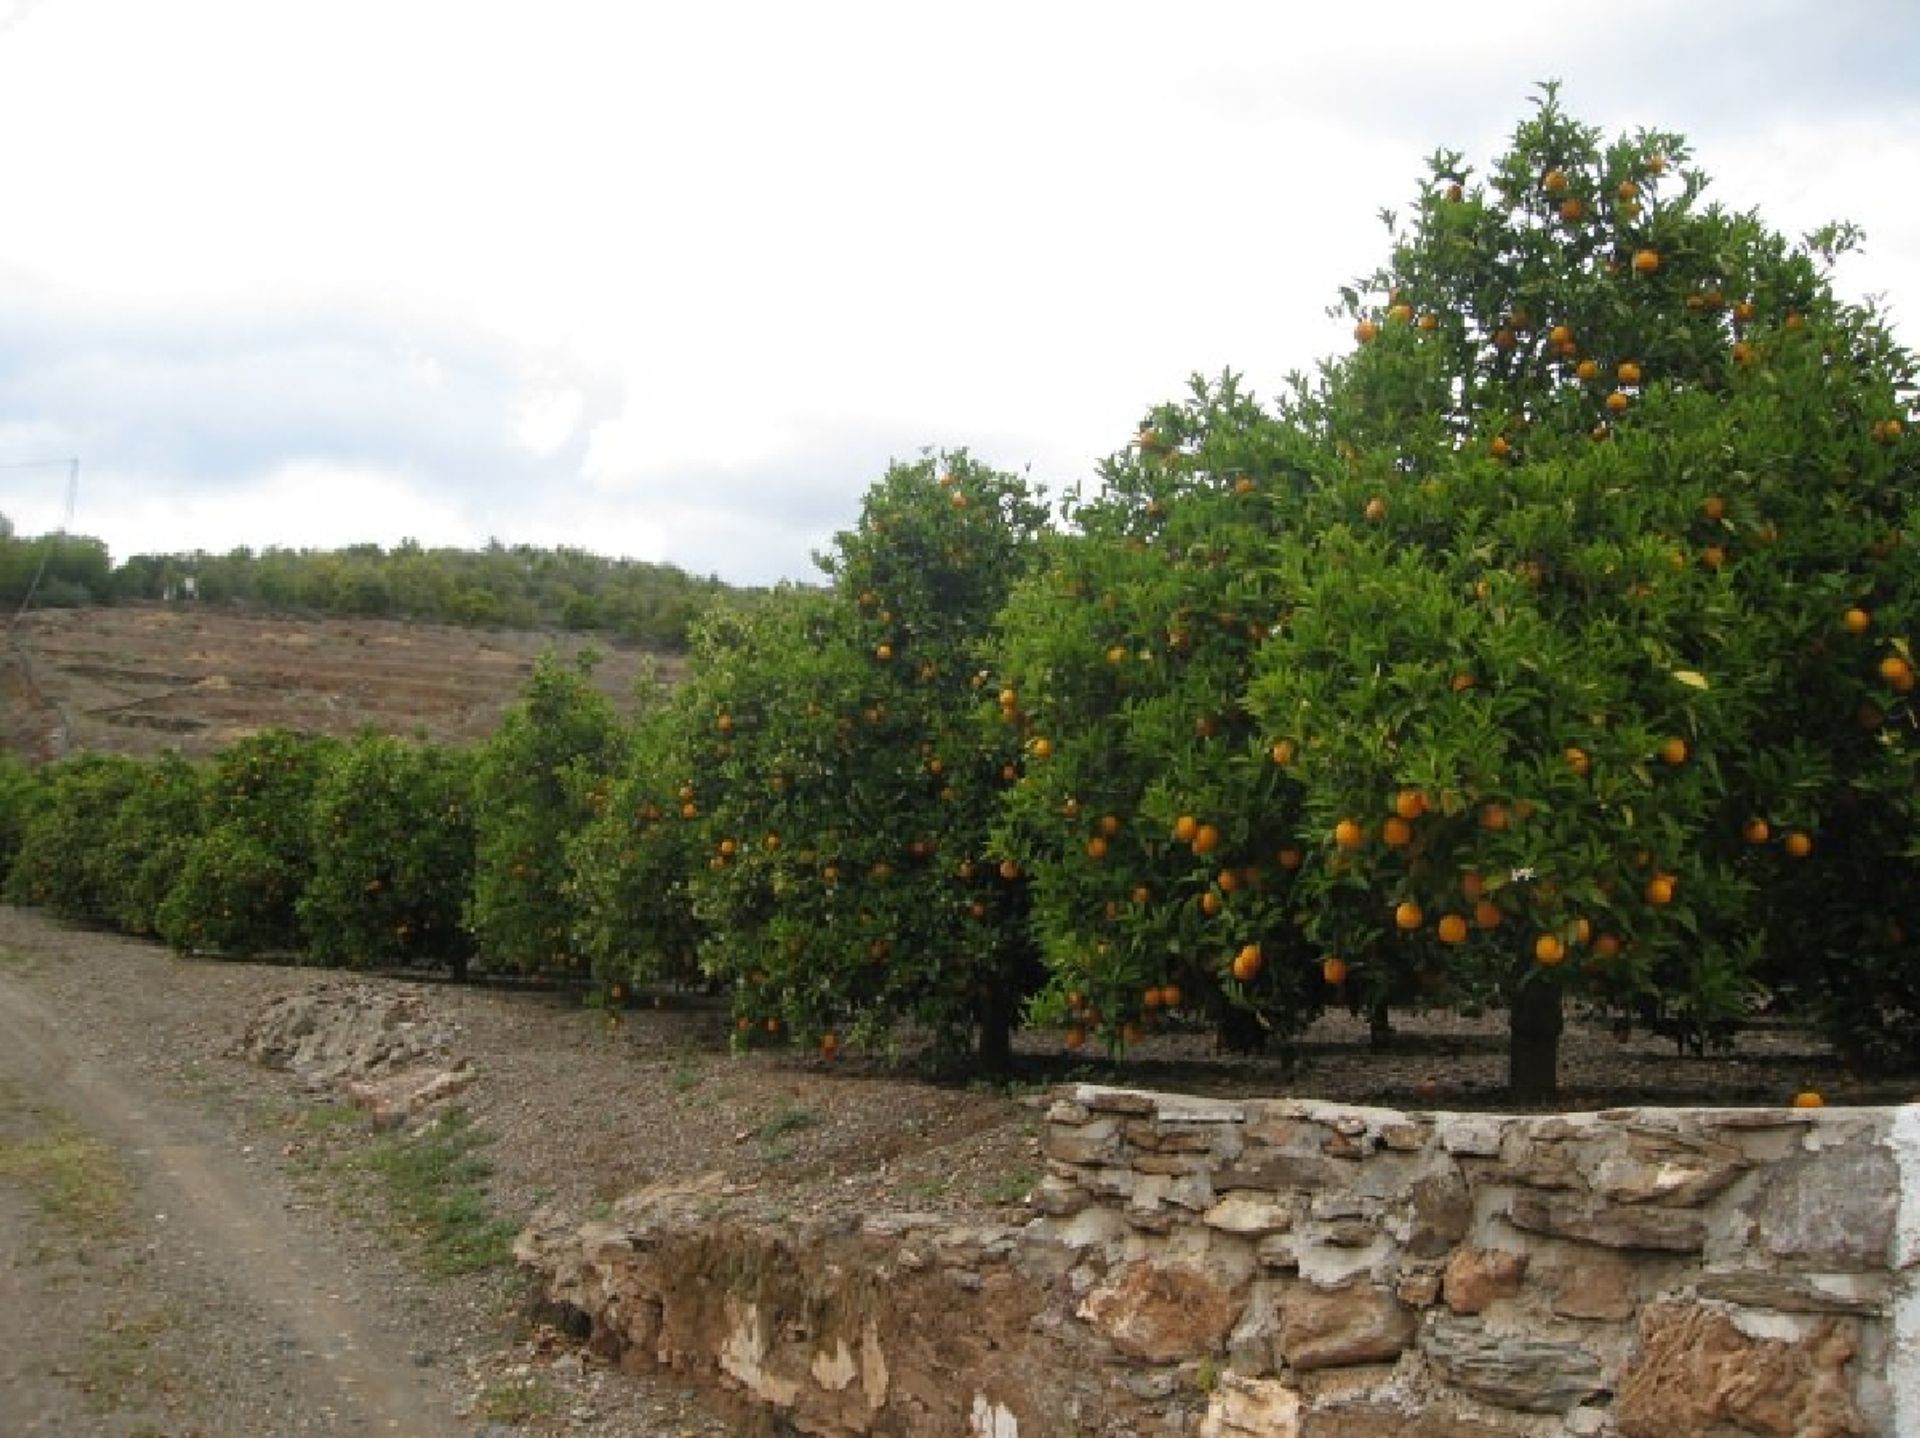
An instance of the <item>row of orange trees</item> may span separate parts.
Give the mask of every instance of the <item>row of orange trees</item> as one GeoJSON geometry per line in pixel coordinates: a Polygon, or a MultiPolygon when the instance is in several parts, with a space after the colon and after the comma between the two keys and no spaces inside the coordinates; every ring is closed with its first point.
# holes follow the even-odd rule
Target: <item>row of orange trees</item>
{"type": "MultiPolygon", "coordinates": [[[[155,872],[218,898],[164,898],[154,924],[178,944],[234,947],[233,914],[272,916],[249,940],[382,961],[402,952],[589,975],[610,990],[668,978],[722,984],[734,994],[742,1042],[797,1036],[824,1049],[884,1042],[902,1023],[996,1064],[1022,1015],[1059,1026],[1069,1045],[1126,1046],[1167,1021],[1211,1027],[1231,1047],[1289,1041],[1330,1001],[1369,1013],[1383,1039],[1398,1005],[1500,1004],[1512,1015],[1514,1087],[1546,1093],[1570,994],[1706,1041],[1762,997],[1816,1014],[1862,1063],[1920,1050],[1914,674],[1914,364],[1874,310],[1836,297],[1831,263],[1857,239],[1842,226],[1796,243],[1712,203],[1680,137],[1649,131],[1608,141],[1567,116],[1550,88],[1486,175],[1440,153],[1377,271],[1342,295],[1355,346],[1265,405],[1228,375],[1160,408],[1052,522],[1026,482],[952,453],[894,467],[825,557],[829,583],[718,609],[697,632],[692,679],[620,724],[575,673],[544,665],[504,731],[476,757],[367,739],[329,756],[280,738],[220,764],[199,843],[155,872]],[[285,804],[247,804],[264,764],[285,804]],[[274,814],[307,842],[276,849],[274,814]]],[[[122,810],[127,776],[84,760],[41,784],[41,807],[122,810]]],[[[10,891],[40,902],[55,869],[28,822],[10,891]]]]}

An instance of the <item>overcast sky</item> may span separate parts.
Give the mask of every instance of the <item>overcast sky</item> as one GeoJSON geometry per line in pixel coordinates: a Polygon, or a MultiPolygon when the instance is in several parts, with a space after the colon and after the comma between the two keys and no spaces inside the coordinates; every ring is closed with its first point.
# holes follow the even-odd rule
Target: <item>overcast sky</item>
{"type": "MultiPolygon", "coordinates": [[[[1325,312],[1337,289],[1385,253],[1377,210],[1405,202],[1436,146],[1488,161],[1526,110],[1535,80],[1558,76],[1573,114],[1614,131],[1644,125],[1685,131],[1723,200],[1795,233],[1843,216],[1864,225],[1870,249],[1840,273],[1849,294],[1884,294],[1909,345],[1920,343],[1920,4],[1910,0],[1615,0],[1611,3],[1096,3],[509,0],[0,0],[0,464],[81,458],[77,531],[103,536],[116,553],[243,545],[562,543],[754,581],[800,576],[891,459],[954,444],[1057,488],[1084,477],[1193,372],[1236,368],[1263,394],[1348,339],[1325,312]]],[[[0,470],[0,508],[28,532],[58,525],[66,472],[51,467],[0,470]]]]}

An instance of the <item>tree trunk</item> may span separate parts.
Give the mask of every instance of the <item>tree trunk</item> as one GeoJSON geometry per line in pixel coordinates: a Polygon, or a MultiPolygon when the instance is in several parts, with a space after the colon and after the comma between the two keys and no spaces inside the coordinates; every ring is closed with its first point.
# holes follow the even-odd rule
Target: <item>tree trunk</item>
{"type": "Polygon", "coordinates": [[[1268,1035],[1267,1031],[1253,1012],[1234,1005],[1228,1005],[1219,1012],[1216,1022],[1216,1043],[1221,1051],[1233,1054],[1254,1055],[1264,1051],[1268,1035]]]}
{"type": "Polygon", "coordinates": [[[981,1073],[1002,1077],[1012,1071],[1011,1037],[1014,1018],[1014,1006],[1006,992],[994,986],[979,1000],[976,1011],[978,1026],[977,1067],[981,1073]]]}
{"type": "Polygon", "coordinates": [[[1557,1096],[1557,1071],[1558,1047],[1563,1028],[1562,989],[1559,983],[1538,974],[1530,974],[1514,988],[1510,1010],[1509,1087],[1512,1098],[1521,1103],[1547,1102],[1557,1096]]]}
{"type": "Polygon", "coordinates": [[[1389,1008],[1386,1001],[1382,1000],[1369,1007],[1369,1047],[1372,1052],[1385,1052],[1391,1049],[1394,1035],[1389,1008]]]}

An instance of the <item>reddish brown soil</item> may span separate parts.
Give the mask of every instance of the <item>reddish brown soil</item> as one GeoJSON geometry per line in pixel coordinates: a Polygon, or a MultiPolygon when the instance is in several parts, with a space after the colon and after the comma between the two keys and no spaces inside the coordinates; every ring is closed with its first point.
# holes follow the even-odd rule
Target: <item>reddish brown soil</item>
{"type": "Polygon", "coordinates": [[[682,661],[569,633],[486,630],[382,620],[300,619],[243,614],[206,606],[144,606],[38,611],[23,618],[0,657],[0,745],[41,759],[79,751],[149,754],[168,749],[203,757],[256,730],[275,726],[344,737],[366,727],[447,742],[475,742],[491,733],[543,652],[599,651],[594,683],[623,706],[630,702],[636,677],[651,663],[676,678],[682,661]]]}

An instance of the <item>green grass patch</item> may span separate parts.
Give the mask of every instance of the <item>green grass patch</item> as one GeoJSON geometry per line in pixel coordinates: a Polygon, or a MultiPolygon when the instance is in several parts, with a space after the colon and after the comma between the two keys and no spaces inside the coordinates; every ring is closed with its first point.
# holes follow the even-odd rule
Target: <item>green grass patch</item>
{"type": "Polygon", "coordinates": [[[509,1263],[516,1226],[493,1215],[484,1187],[492,1168],[483,1151],[490,1139],[475,1127],[464,1110],[454,1109],[412,1135],[389,1135],[372,1144],[358,1162],[381,1179],[393,1214],[423,1241],[427,1268],[439,1275],[470,1273],[509,1263]]]}
{"type": "Polygon", "coordinates": [[[540,1377],[495,1381],[480,1392],[475,1405],[476,1414],[489,1422],[518,1426],[557,1414],[561,1405],[560,1394],[540,1377]]]}
{"type": "Polygon", "coordinates": [[[25,1103],[15,1088],[0,1085],[0,1115],[8,1119],[8,1132],[0,1132],[0,1180],[26,1188],[44,1214],[79,1234],[116,1235],[125,1228],[129,1178],[118,1159],[105,1144],[70,1121],[51,1116],[25,1103]]]}
{"type": "Polygon", "coordinates": [[[801,1105],[796,1104],[788,1106],[759,1126],[755,1135],[763,1144],[770,1144],[784,1136],[817,1125],[820,1121],[819,1117],[810,1110],[801,1105]]]}
{"type": "Polygon", "coordinates": [[[178,1315],[162,1310],[135,1318],[114,1317],[88,1332],[75,1378],[89,1405],[97,1413],[119,1413],[138,1410],[179,1390],[183,1382],[170,1357],[162,1349],[163,1342],[178,1326],[178,1315]]]}
{"type": "Polygon", "coordinates": [[[1012,1205],[1022,1203],[1038,1181],[1039,1176],[1036,1171],[1024,1167],[1013,1170],[990,1183],[982,1191],[982,1196],[986,1202],[996,1205],[1012,1205]]]}

